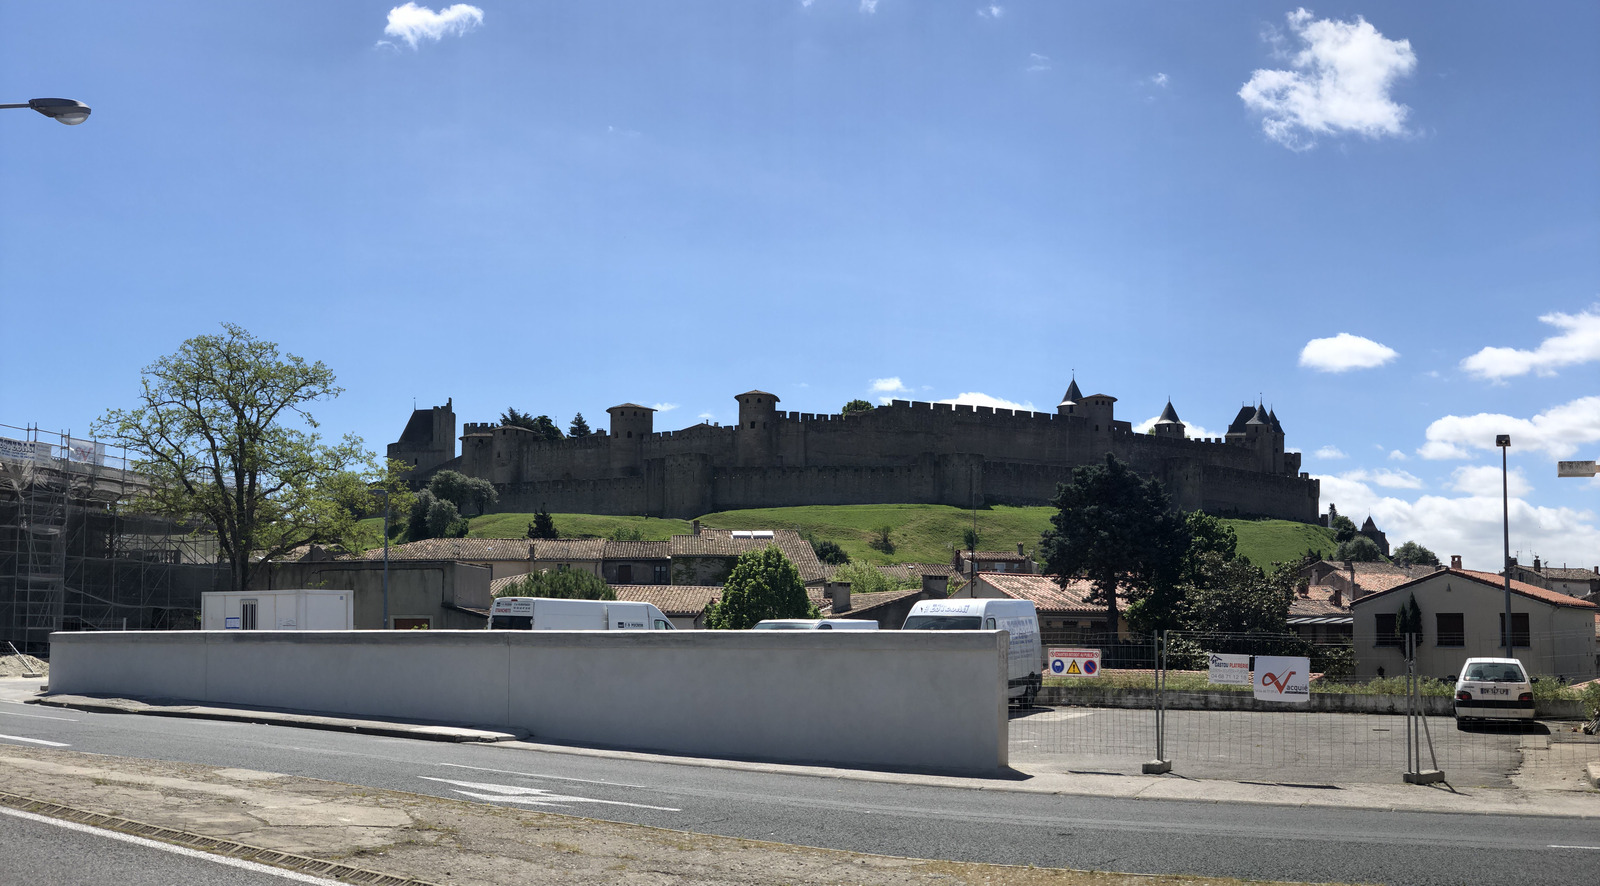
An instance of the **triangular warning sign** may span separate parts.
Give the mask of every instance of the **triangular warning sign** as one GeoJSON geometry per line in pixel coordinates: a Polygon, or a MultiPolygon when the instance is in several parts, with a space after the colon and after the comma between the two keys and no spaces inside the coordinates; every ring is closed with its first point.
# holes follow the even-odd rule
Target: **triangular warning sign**
{"type": "Polygon", "coordinates": [[[1066,673],[1069,674],[1081,675],[1082,673],[1076,660],[1072,660],[1067,667],[1066,673]]]}

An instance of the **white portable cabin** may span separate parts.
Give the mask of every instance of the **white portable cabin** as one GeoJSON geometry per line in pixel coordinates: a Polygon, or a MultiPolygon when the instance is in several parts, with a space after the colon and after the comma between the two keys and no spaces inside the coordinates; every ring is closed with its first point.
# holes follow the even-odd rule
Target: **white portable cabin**
{"type": "Polygon", "coordinates": [[[282,589],[245,592],[209,592],[201,594],[201,626],[205,630],[354,630],[354,593],[349,590],[321,589],[282,589]]]}

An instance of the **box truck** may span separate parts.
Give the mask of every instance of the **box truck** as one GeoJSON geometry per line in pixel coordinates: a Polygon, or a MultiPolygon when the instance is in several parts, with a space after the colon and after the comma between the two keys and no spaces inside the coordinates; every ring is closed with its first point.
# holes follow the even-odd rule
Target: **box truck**
{"type": "Polygon", "coordinates": [[[201,627],[205,630],[354,630],[353,592],[349,590],[319,589],[281,589],[245,592],[207,592],[201,594],[201,627]]]}
{"type": "Polygon", "coordinates": [[[493,601],[487,630],[675,630],[674,626],[663,612],[651,603],[522,597],[499,597],[493,601]]]}
{"type": "Polygon", "coordinates": [[[997,598],[925,600],[914,604],[903,626],[903,630],[1005,630],[1009,632],[1008,667],[1008,697],[1021,703],[1031,705],[1042,684],[1043,655],[1036,611],[1033,601],[997,598]]]}

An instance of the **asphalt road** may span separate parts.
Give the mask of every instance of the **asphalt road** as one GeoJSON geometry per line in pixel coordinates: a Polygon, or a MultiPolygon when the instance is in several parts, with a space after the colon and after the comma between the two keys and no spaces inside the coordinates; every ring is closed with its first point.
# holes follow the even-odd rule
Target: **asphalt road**
{"type": "Polygon", "coordinates": [[[122,835],[0,808],[0,882],[13,884],[49,884],[77,886],[211,886],[224,882],[241,886],[285,886],[292,883],[332,884],[336,881],[319,879],[258,865],[249,865],[206,853],[126,838],[122,835]]]}
{"type": "Polygon", "coordinates": [[[1151,873],[1183,873],[1265,879],[1413,884],[1590,884],[1600,857],[1600,829],[1593,820],[1440,814],[1096,798],[857,781],[554,753],[505,746],[440,743],[244,724],[92,713],[18,705],[0,700],[0,745],[23,738],[67,746],[76,751],[257,769],[349,783],[699,832],[901,856],[1151,873]]]}

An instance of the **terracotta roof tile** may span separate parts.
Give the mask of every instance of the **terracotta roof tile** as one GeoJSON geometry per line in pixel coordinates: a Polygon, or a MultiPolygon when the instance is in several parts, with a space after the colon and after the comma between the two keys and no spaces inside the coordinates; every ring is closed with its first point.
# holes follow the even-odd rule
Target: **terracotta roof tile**
{"type": "Polygon", "coordinates": [[[668,559],[670,555],[670,541],[613,541],[607,540],[604,546],[604,558],[610,560],[668,559]]]}
{"type": "Polygon", "coordinates": [[[1307,589],[1307,596],[1303,597],[1297,596],[1290,602],[1289,617],[1305,617],[1339,615],[1346,615],[1350,613],[1348,595],[1341,594],[1340,604],[1336,605],[1331,601],[1336,589],[1326,586],[1312,586],[1307,589]]]}
{"type": "Polygon", "coordinates": [[[535,555],[534,559],[543,561],[558,560],[575,560],[596,561],[604,558],[607,539],[588,538],[586,539],[541,539],[533,542],[535,555]]]}
{"type": "Polygon", "coordinates": [[[852,607],[847,610],[836,610],[828,609],[829,617],[870,617],[872,609],[921,595],[921,588],[916,589],[857,594],[852,594],[850,601],[852,607]]]}
{"type": "MultiPolygon", "coordinates": [[[[1086,602],[1093,584],[1087,579],[1072,579],[1064,589],[1054,576],[1013,573],[979,573],[977,579],[993,587],[1011,598],[1032,600],[1039,613],[1102,614],[1106,611],[1103,604],[1086,602]]],[[[1120,611],[1125,606],[1120,594],[1118,601],[1120,611]]]]}
{"type": "MultiPolygon", "coordinates": [[[[494,560],[528,560],[531,542],[526,539],[453,538],[449,539],[429,539],[390,546],[388,554],[390,560],[406,560],[410,559],[483,561],[494,560]]],[[[364,553],[358,559],[381,560],[385,557],[382,547],[364,553]]]]}
{"type": "Polygon", "coordinates": [[[1600,575],[1590,570],[1578,568],[1556,567],[1547,567],[1542,570],[1543,575],[1547,580],[1562,581],[1600,581],[1600,575]]]}
{"type": "Polygon", "coordinates": [[[797,567],[803,582],[810,583],[824,579],[825,571],[810,544],[795,531],[785,529],[771,530],[771,536],[734,536],[733,530],[703,529],[699,535],[675,535],[669,543],[672,557],[687,557],[708,556],[735,557],[747,552],[763,550],[770,545],[775,545],[797,567]]]}
{"type": "Polygon", "coordinates": [[[723,586],[681,585],[618,585],[613,588],[619,600],[634,602],[647,602],[653,604],[669,616],[682,618],[699,617],[708,605],[720,598],[723,586]]]}
{"type": "MultiPolygon", "coordinates": [[[[1513,580],[1510,584],[1511,590],[1519,595],[1563,607],[1600,610],[1600,605],[1531,584],[1513,580]]],[[[1504,588],[1504,577],[1494,573],[1449,568],[1429,573],[1422,577],[1375,594],[1369,594],[1355,601],[1354,605],[1364,605],[1378,597],[1393,593],[1412,584],[1442,573],[1447,573],[1478,582],[1493,588],[1504,588]]]]}

